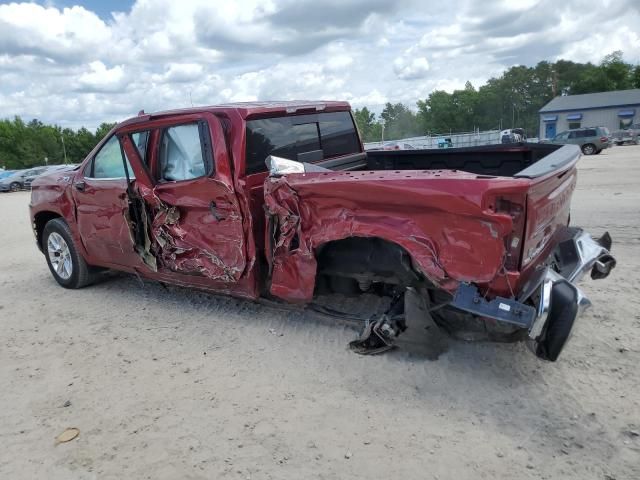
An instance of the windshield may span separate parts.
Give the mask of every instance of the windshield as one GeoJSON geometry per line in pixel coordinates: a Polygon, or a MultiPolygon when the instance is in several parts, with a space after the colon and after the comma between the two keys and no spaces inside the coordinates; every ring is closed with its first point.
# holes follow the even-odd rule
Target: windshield
{"type": "Polygon", "coordinates": [[[302,162],[316,162],[321,160],[360,152],[360,144],[350,112],[344,111],[251,120],[247,122],[247,161],[246,174],[262,172],[268,170],[264,160],[270,155],[302,162]]]}

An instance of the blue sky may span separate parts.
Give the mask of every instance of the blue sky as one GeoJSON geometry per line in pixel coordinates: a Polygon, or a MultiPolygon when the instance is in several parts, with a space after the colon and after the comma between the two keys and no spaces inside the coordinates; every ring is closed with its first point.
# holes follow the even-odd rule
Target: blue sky
{"type": "Polygon", "coordinates": [[[64,0],[57,0],[53,1],[40,1],[34,2],[44,6],[50,6],[62,9],[66,7],[71,7],[75,5],[80,5],[94,12],[104,20],[111,20],[111,12],[117,11],[120,12],[128,12],[133,4],[135,2],[128,0],[107,0],[103,1],[95,0],[84,1],[64,0]]]}
{"type": "Polygon", "coordinates": [[[90,1],[56,0],[36,3],[0,2],[0,117],[20,116],[65,126],[94,128],[104,121],[113,122],[135,115],[139,110],[152,111],[196,105],[249,100],[306,99],[347,100],[355,107],[367,106],[379,112],[386,102],[402,102],[412,108],[434,90],[463,88],[467,80],[478,86],[516,64],[532,65],[542,60],[564,59],[598,62],[611,51],[623,50],[627,61],[640,63],[640,0],[450,0],[445,4],[414,0],[180,0],[90,1]]]}

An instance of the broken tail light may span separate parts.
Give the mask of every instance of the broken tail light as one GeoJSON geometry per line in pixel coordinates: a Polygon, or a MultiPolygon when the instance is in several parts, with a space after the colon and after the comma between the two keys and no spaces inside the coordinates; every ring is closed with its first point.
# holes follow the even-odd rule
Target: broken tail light
{"type": "Polygon", "coordinates": [[[514,194],[496,196],[493,202],[493,209],[495,213],[509,215],[512,220],[512,232],[504,238],[506,256],[504,265],[506,269],[514,271],[518,269],[522,249],[525,224],[526,200],[526,196],[514,194]]]}

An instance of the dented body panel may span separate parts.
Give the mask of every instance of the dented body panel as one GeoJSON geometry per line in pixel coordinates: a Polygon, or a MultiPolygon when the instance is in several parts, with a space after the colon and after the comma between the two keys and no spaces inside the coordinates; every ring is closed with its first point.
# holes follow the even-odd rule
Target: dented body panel
{"type": "Polygon", "coordinates": [[[277,218],[278,230],[273,239],[271,264],[273,270],[271,293],[291,301],[310,301],[316,273],[315,251],[325,243],[349,237],[377,237],[399,245],[409,253],[419,271],[434,285],[451,292],[462,282],[473,282],[490,285],[501,275],[505,251],[504,237],[511,233],[513,226],[512,217],[490,210],[490,204],[497,195],[526,192],[530,182],[518,179],[482,179],[464,172],[418,171],[384,172],[366,171],[298,174],[266,179],[265,196],[268,213],[277,218]],[[295,236],[296,249],[290,246],[295,236]]]}

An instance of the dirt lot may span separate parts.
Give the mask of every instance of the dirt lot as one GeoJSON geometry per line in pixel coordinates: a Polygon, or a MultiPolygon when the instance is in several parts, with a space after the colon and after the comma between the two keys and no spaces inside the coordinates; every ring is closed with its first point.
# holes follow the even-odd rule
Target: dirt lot
{"type": "Polygon", "coordinates": [[[28,193],[0,195],[0,323],[0,478],[305,479],[385,478],[420,479],[640,479],[640,257],[640,147],[619,147],[582,160],[571,220],[598,235],[609,229],[619,265],[608,280],[582,283],[594,306],[574,329],[574,336],[557,364],[539,362],[524,346],[457,342],[437,361],[418,360],[398,351],[378,357],[359,357],[346,349],[356,332],[347,327],[323,322],[311,313],[288,312],[247,302],[139,281],[123,275],[83,290],[66,291],[56,285],[33,241],[27,214],[28,193]],[[53,439],[67,427],[80,428],[79,438],[56,446],[53,439]]]}

